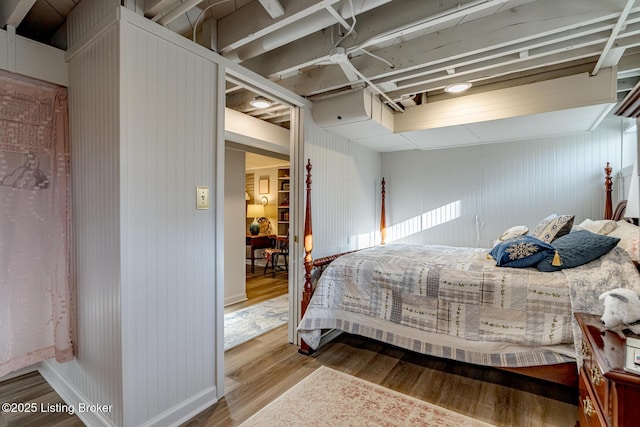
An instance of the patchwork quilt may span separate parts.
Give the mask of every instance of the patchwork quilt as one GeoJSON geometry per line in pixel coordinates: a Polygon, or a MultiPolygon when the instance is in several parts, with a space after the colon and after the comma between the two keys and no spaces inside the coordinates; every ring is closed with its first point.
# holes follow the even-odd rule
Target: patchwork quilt
{"type": "Polygon", "coordinates": [[[597,260],[582,267],[550,273],[539,272],[534,268],[513,268],[497,267],[494,260],[487,259],[487,249],[403,244],[390,244],[345,255],[333,261],[321,276],[307,311],[298,328],[301,338],[314,349],[320,344],[321,330],[336,329],[382,341],[418,352],[482,365],[512,367],[542,365],[571,361],[575,355],[574,344],[575,322],[573,316],[574,310],[593,312],[602,311],[596,297],[604,290],[619,287],[630,287],[640,290],[640,277],[625,251],[616,249],[597,260]]]}

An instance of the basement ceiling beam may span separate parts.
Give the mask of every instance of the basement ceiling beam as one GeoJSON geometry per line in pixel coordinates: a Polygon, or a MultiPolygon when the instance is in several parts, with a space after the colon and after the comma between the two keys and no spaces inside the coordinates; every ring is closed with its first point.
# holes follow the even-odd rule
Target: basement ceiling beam
{"type": "MultiPolygon", "coordinates": [[[[455,74],[446,76],[458,81],[462,79],[469,80],[468,74],[482,72],[487,75],[488,71],[500,68],[500,73],[509,72],[509,64],[526,64],[531,68],[540,68],[557,64],[565,61],[597,55],[601,52],[607,40],[606,32],[586,36],[581,36],[558,43],[541,45],[535,44],[527,47],[527,55],[523,56],[518,54],[520,49],[512,49],[501,55],[489,56],[480,59],[474,58],[466,58],[461,62],[456,62],[438,65],[417,73],[408,73],[398,76],[394,76],[390,81],[394,82],[397,88],[405,88],[444,79],[446,69],[455,68],[455,74]]],[[[627,28],[632,36],[625,37],[619,41],[620,45],[628,43],[636,42],[640,33],[640,24],[633,24],[627,28]]],[[[617,60],[603,68],[610,68],[617,65],[617,60]]],[[[625,47],[620,47],[619,51],[624,51],[625,47]]],[[[493,70],[490,75],[498,75],[493,70]]]]}
{"type": "MultiPolygon", "coordinates": [[[[611,34],[595,67],[591,74],[596,75],[601,67],[605,66],[605,61],[609,58],[613,45],[616,40],[620,31],[625,24],[629,13],[635,1],[636,0],[628,0],[611,34]]],[[[620,52],[620,56],[622,55],[620,52]]]]}
{"type": "Polygon", "coordinates": [[[0,28],[4,28],[7,26],[18,27],[37,0],[3,0],[0,4],[0,28]]]}
{"type": "MultiPolygon", "coordinates": [[[[464,7],[465,3],[461,3],[457,0],[446,0],[438,2],[426,2],[422,0],[394,0],[393,2],[386,4],[357,16],[356,30],[359,37],[355,40],[349,37],[344,40],[341,46],[348,50],[357,45],[368,45],[367,41],[372,40],[379,35],[388,33],[396,29],[409,26],[420,18],[424,18],[437,15],[459,6],[464,7]]],[[[244,61],[242,65],[260,74],[267,76],[275,76],[288,73],[322,61],[329,60],[329,52],[335,42],[326,32],[316,32],[258,57],[244,61]]],[[[470,1],[469,3],[477,3],[477,1],[470,1]]],[[[455,15],[450,18],[455,19],[455,15]]]]}
{"type": "Polygon", "coordinates": [[[521,59],[514,57],[511,62],[504,62],[482,68],[473,69],[467,72],[452,76],[439,76],[418,84],[403,86],[399,86],[397,90],[390,91],[386,94],[393,99],[399,99],[408,94],[427,92],[444,88],[446,85],[462,81],[481,82],[484,80],[494,79],[510,75],[514,73],[531,72],[536,72],[533,70],[547,70],[559,67],[564,67],[567,62],[581,61],[594,63],[602,49],[602,45],[573,50],[571,55],[567,55],[563,53],[537,58],[533,57],[525,59],[521,59]]]}
{"type": "Polygon", "coordinates": [[[258,0],[268,14],[270,15],[272,19],[276,19],[282,17],[285,13],[284,9],[278,0],[258,0]]]}
{"type": "Polygon", "coordinates": [[[620,92],[625,92],[630,91],[637,85],[640,80],[640,76],[635,76],[637,77],[631,77],[622,79],[618,79],[617,84],[617,91],[620,92]]]}
{"type": "MultiPolygon", "coordinates": [[[[491,60],[503,57],[516,56],[523,60],[530,56],[542,56],[564,51],[568,51],[594,45],[604,45],[608,39],[609,31],[613,24],[607,21],[563,32],[561,35],[555,34],[540,38],[532,39],[506,46],[486,52],[482,52],[443,62],[425,63],[423,68],[418,71],[415,69],[387,75],[381,77],[388,77],[388,81],[397,82],[404,81],[421,76],[453,70],[459,71],[464,68],[469,69],[470,65],[484,63],[491,60]],[[526,55],[520,54],[526,51],[526,55]]],[[[631,35],[640,30],[640,24],[637,23],[629,26],[627,35],[631,35]]]]}
{"type": "Polygon", "coordinates": [[[151,19],[158,15],[165,10],[169,9],[170,6],[178,2],[175,0],[144,0],[144,16],[151,19]]]}
{"type": "Polygon", "coordinates": [[[261,4],[257,2],[253,2],[222,18],[218,22],[218,52],[225,53],[237,49],[264,36],[324,9],[326,5],[333,5],[341,0],[280,0],[285,11],[284,15],[274,20],[264,10],[261,4]]]}
{"type": "Polygon", "coordinates": [[[202,0],[186,0],[181,3],[158,19],[157,18],[157,22],[155,17],[151,19],[155,21],[164,26],[166,26],[183,15],[188,12],[202,2],[202,0]]]}
{"type": "MultiPolygon", "coordinates": [[[[534,43],[536,39],[554,34],[562,40],[563,31],[571,31],[582,26],[602,22],[605,28],[611,27],[619,15],[618,4],[603,3],[599,0],[582,0],[577,8],[575,3],[568,5],[563,2],[545,0],[534,4],[527,4],[519,8],[477,20],[372,52],[394,64],[394,69],[381,62],[364,55],[352,59],[352,63],[361,73],[374,81],[430,65],[449,62],[472,55],[480,54],[504,47],[526,42],[534,43]],[[540,3],[546,3],[541,8],[540,3]]],[[[344,86],[345,79],[341,72],[333,67],[321,67],[308,72],[281,80],[280,84],[301,94],[308,96],[344,86]]]]}
{"type": "Polygon", "coordinates": [[[627,49],[624,56],[620,60],[618,63],[618,73],[626,76],[631,75],[640,75],[640,52],[630,52],[630,49],[627,49]]]}

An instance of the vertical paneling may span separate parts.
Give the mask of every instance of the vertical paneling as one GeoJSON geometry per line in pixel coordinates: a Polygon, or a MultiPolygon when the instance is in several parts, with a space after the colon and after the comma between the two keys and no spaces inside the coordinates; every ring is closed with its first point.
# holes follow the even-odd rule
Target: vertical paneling
{"type": "MultiPolygon", "coordinates": [[[[524,224],[533,229],[541,219],[552,213],[576,215],[576,224],[587,218],[602,218],[604,206],[604,167],[607,161],[611,162],[615,173],[633,160],[625,159],[619,119],[612,117],[606,120],[593,132],[549,138],[507,142],[440,150],[387,153],[382,155],[382,173],[388,180],[387,209],[392,238],[407,242],[488,247],[507,227],[524,224]],[[442,209],[444,222],[430,228],[423,216],[454,201],[460,201],[459,216],[449,215],[442,209]]],[[[625,197],[614,193],[614,201],[625,197]]]]}
{"type": "Polygon", "coordinates": [[[379,172],[379,154],[365,148],[317,127],[311,120],[307,119],[305,123],[305,159],[310,158],[313,166],[312,175],[312,199],[314,242],[314,258],[362,247],[370,246],[372,239],[371,234],[377,230],[376,219],[380,216],[375,202],[380,199],[376,195],[379,172]]]}
{"type": "Polygon", "coordinates": [[[70,48],[75,48],[77,43],[100,27],[98,24],[105,18],[119,8],[120,4],[119,0],[83,0],[81,4],[75,7],[73,12],[68,16],[67,29],[67,43],[70,48]]]}
{"type": "Polygon", "coordinates": [[[209,186],[211,207],[214,200],[215,131],[214,127],[217,65],[132,24],[126,23],[122,27],[122,58],[121,101],[122,111],[121,156],[122,316],[124,425],[170,425],[185,407],[215,401],[215,362],[214,211],[195,209],[195,186],[209,186]]]}
{"type": "MultiPolygon", "coordinates": [[[[75,396],[70,396],[71,402],[96,403],[113,405],[113,410],[102,415],[109,420],[94,420],[100,424],[122,425],[122,375],[120,329],[120,255],[119,170],[120,154],[118,141],[119,117],[118,89],[119,41],[117,27],[113,26],[94,42],[92,48],[77,55],[69,65],[70,81],[69,92],[71,159],[72,170],[74,239],[76,270],[76,302],[77,320],[75,334],[78,357],[69,363],[59,364],[50,361],[46,368],[52,370],[55,376],[48,379],[56,386],[61,385],[55,380],[59,376],[76,392],[75,396]]],[[[91,420],[101,415],[88,413],[83,415],[91,420]]]]}

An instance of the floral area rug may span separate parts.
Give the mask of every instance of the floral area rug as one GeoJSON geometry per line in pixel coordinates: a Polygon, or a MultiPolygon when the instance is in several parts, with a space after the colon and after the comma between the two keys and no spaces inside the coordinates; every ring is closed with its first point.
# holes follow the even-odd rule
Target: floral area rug
{"type": "Polygon", "coordinates": [[[288,322],[288,296],[286,294],[224,315],[224,351],[228,350],[263,334],[271,330],[288,322]]]}
{"type": "Polygon", "coordinates": [[[486,427],[491,425],[449,410],[326,367],[321,367],[311,374],[243,423],[240,427],[303,426],[390,426],[486,427]]]}

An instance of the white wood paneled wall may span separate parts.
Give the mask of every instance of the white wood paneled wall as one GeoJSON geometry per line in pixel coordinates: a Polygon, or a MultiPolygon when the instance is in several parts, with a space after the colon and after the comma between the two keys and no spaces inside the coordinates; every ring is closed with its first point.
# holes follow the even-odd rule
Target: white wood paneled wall
{"type": "Polygon", "coordinates": [[[123,384],[124,426],[169,425],[176,421],[175,417],[216,401],[215,378],[215,282],[214,278],[215,244],[214,216],[215,186],[213,179],[216,156],[215,144],[225,142],[216,140],[216,111],[218,66],[210,60],[193,53],[136,25],[133,13],[123,10],[129,21],[122,24],[121,62],[121,219],[123,384]],[[210,191],[210,209],[195,210],[195,186],[207,186],[210,191]]]}
{"type": "Polygon", "coordinates": [[[223,96],[218,93],[220,69],[209,51],[195,47],[181,37],[113,3],[118,12],[94,3],[80,4],[77,12],[90,22],[106,23],[107,28],[84,28],[77,39],[86,45],[72,48],[70,58],[71,134],[77,255],[78,358],[68,364],[47,363],[45,375],[68,403],[112,404],[112,410],[102,416],[90,413],[81,414],[88,425],[149,426],[177,425],[216,401],[217,395],[217,353],[216,291],[216,251],[216,157],[222,133],[218,119],[223,96]],[[210,188],[210,210],[196,210],[196,185],[210,188]],[[94,13],[106,13],[109,19],[90,20],[82,7],[92,7],[94,13]]]}
{"type": "Polygon", "coordinates": [[[380,186],[379,179],[379,154],[362,146],[344,139],[316,126],[311,119],[305,120],[305,162],[310,157],[312,164],[312,199],[314,243],[313,257],[316,258],[354,249],[368,247],[378,242],[380,186]]]}
{"type": "MultiPolygon", "coordinates": [[[[613,174],[632,162],[628,147],[623,147],[620,118],[609,117],[594,132],[550,138],[489,144],[471,147],[425,151],[412,151],[382,154],[382,173],[387,179],[387,220],[390,240],[427,244],[443,244],[456,246],[487,247],[507,228],[516,225],[527,225],[532,230],[541,219],[552,213],[576,215],[576,224],[587,218],[596,219],[602,218],[604,207],[604,168],[607,161],[611,162],[613,174]]],[[[614,202],[625,197],[614,193],[614,202]]]]}
{"type": "Polygon", "coordinates": [[[120,260],[120,160],[119,128],[120,120],[118,79],[119,57],[119,44],[118,27],[114,25],[94,41],[92,48],[82,51],[69,65],[70,85],[69,98],[73,215],[76,270],[76,295],[77,319],[75,333],[76,359],[63,365],[48,361],[42,372],[68,403],[97,403],[113,405],[113,411],[102,414],[83,413],[93,425],[122,425],[122,390],[120,260]],[[64,390],[58,389],[62,383],[64,390]]]}

